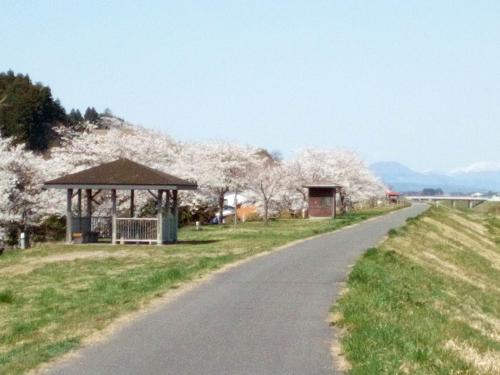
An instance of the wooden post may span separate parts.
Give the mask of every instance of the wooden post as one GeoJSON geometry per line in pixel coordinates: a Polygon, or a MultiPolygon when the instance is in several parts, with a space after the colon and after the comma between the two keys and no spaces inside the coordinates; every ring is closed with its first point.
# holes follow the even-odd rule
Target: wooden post
{"type": "Polygon", "coordinates": [[[66,221],[66,242],[67,244],[71,244],[72,240],[72,203],[73,189],[67,189],[67,200],[66,221]]]}
{"type": "Polygon", "coordinates": [[[336,216],[336,188],[333,188],[333,213],[332,217],[335,218],[336,216]]]}
{"type": "Polygon", "coordinates": [[[173,242],[177,242],[178,221],[178,193],[177,189],[172,191],[173,195],[173,199],[172,206],[173,204],[174,223],[173,242]]]}
{"type": "Polygon", "coordinates": [[[134,190],[132,189],[130,193],[130,217],[133,218],[134,216],[135,207],[134,206],[134,190]]]}
{"type": "Polygon", "coordinates": [[[172,212],[172,205],[171,207],[172,199],[172,195],[170,190],[168,190],[167,189],[166,194],[165,211],[169,214],[173,213],[172,212]]]}
{"type": "Polygon", "coordinates": [[[86,215],[85,226],[82,230],[83,242],[88,242],[90,237],[90,233],[92,229],[92,219],[91,221],[92,215],[92,189],[86,189],[86,215]]]}
{"type": "Polygon", "coordinates": [[[112,245],[116,245],[117,234],[116,219],[116,213],[117,209],[116,198],[117,198],[115,188],[111,190],[112,210],[112,245]]]}
{"type": "Polygon", "coordinates": [[[86,189],[86,215],[90,222],[90,219],[92,215],[92,189],[86,189]]]}
{"type": "Polygon", "coordinates": [[[78,189],[77,196],[77,206],[78,216],[80,220],[80,224],[81,226],[82,208],[82,190],[80,189],[78,189]]]}
{"type": "Polygon", "coordinates": [[[157,219],[158,217],[157,226],[157,245],[162,245],[163,243],[163,206],[162,202],[163,196],[163,190],[158,190],[157,207],[157,219]]]}
{"type": "Polygon", "coordinates": [[[82,206],[82,190],[80,189],[78,189],[77,194],[77,207],[78,227],[78,232],[82,233],[82,213],[83,215],[82,206]]]}
{"type": "Polygon", "coordinates": [[[164,233],[164,239],[165,237],[168,243],[171,236],[171,194],[170,190],[166,190],[164,213],[165,211],[165,219],[167,222],[166,228],[167,232],[168,233],[164,233]]]}

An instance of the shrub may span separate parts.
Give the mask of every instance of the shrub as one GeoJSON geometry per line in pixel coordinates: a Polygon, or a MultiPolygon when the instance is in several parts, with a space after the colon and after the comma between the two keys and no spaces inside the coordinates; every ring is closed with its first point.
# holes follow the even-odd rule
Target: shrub
{"type": "Polygon", "coordinates": [[[66,227],[66,222],[64,217],[57,215],[52,215],[43,221],[41,225],[36,227],[32,227],[30,231],[32,235],[31,237],[34,242],[54,241],[58,241],[64,239],[65,235],[66,227]]]}
{"type": "Polygon", "coordinates": [[[13,303],[14,297],[13,292],[10,290],[2,290],[4,291],[0,291],[0,303],[10,304],[13,303]]]}
{"type": "Polygon", "coordinates": [[[13,223],[8,223],[5,227],[5,244],[9,246],[15,246],[18,244],[20,229],[18,224],[11,222],[13,223]]]}

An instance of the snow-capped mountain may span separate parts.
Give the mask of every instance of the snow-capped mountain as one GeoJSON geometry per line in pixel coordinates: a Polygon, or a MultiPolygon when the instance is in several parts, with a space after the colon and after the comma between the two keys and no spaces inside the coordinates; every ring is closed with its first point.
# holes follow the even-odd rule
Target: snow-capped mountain
{"type": "Polygon", "coordinates": [[[477,162],[465,167],[455,169],[450,172],[450,175],[455,175],[472,173],[495,172],[500,172],[500,162],[477,162]]]}
{"type": "Polygon", "coordinates": [[[448,173],[430,172],[417,172],[397,162],[379,162],[371,165],[372,171],[393,189],[403,192],[417,192],[427,188],[439,188],[448,193],[460,192],[462,193],[485,192],[489,191],[500,192],[500,163],[492,162],[483,162],[475,163],[465,167],[452,170],[448,173]]]}

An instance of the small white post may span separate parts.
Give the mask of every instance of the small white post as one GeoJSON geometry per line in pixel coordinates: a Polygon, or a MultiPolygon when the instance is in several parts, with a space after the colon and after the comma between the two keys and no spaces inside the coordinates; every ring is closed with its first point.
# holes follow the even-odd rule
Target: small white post
{"type": "Polygon", "coordinates": [[[20,235],[20,248],[24,250],[27,246],[26,245],[26,235],[23,231],[20,235]]]}

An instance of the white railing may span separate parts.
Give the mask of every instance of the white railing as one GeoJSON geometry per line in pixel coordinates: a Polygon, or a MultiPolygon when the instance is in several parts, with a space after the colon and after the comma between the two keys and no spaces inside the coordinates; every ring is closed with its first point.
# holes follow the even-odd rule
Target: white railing
{"type": "Polygon", "coordinates": [[[152,243],[158,241],[158,218],[116,218],[116,241],[121,242],[143,242],[152,243]]]}

